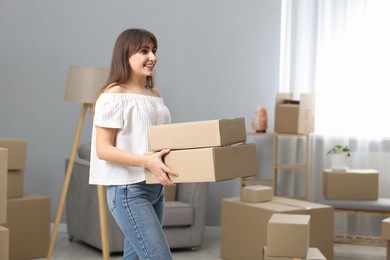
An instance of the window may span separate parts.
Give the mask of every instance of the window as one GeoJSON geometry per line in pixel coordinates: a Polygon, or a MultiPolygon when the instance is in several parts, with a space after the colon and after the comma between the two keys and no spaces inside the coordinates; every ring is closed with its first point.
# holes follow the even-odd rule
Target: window
{"type": "Polygon", "coordinates": [[[388,33],[390,1],[382,0],[323,0],[315,1],[283,0],[282,5],[282,11],[280,91],[288,91],[297,94],[304,92],[315,92],[317,97],[316,106],[316,133],[327,135],[344,135],[375,138],[390,137],[390,122],[387,118],[387,113],[390,109],[390,103],[387,96],[387,90],[390,86],[390,34],[388,33]]]}

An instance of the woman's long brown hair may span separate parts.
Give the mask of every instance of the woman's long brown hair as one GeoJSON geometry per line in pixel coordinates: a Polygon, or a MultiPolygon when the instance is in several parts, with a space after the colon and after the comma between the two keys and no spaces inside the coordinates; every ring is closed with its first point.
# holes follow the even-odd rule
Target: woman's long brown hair
{"type": "MultiPolygon", "coordinates": [[[[120,34],[117,39],[114,46],[113,51],[111,64],[109,76],[107,82],[98,92],[96,96],[94,104],[92,110],[92,114],[94,114],[95,103],[101,94],[108,88],[118,84],[122,84],[128,81],[131,76],[131,71],[130,66],[128,61],[131,55],[137,52],[145,45],[149,44],[150,42],[154,44],[156,50],[158,46],[157,42],[157,38],[150,32],[146,30],[142,29],[127,29],[120,34]]],[[[147,76],[145,82],[145,87],[150,89],[154,87],[154,81],[153,76],[147,76]]]]}

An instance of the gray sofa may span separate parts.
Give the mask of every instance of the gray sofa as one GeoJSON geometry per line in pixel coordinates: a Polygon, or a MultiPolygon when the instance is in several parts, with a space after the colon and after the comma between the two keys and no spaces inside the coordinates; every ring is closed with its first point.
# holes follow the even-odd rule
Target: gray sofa
{"type": "MultiPolygon", "coordinates": [[[[75,161],[67,195],[66,204],[66,213],[68,233],[71,239],[81,241],[101,250],[102,249],[99,222],[97,186],[88,184],[89,170],[90,144],[84,144],[79,146],[78,153],[79,157],[75,161]]],[[[172,201],[166,201],[165,206],[165,214],[163,226],[164,231],[171,249],[184,248],[196,249],[202,245],[204,232],[207,202],[208,183],[181,183],[176,185],[176,198],[172,201]]],[[[107,211],[107,219],[110,253],[123,252],[123,234],[115,222],[109,211],[107,211]]],[[[68,162],[67,158],[65,165],[66,170],[68,162]]]]}

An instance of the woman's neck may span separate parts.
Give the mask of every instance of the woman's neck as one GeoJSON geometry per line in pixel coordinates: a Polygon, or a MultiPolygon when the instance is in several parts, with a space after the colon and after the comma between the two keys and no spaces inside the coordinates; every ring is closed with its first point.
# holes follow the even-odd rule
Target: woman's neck
{"type": "Polygon", "coordinates": [[[126,83],[122,84],[124,87],[133,88],[137,88],[141,89],[145,88],[145,85],[146,77],[131,77],[126,83]]]}
{"type": "Polygon", "coordinates": [[[146,95],[152,95],[150,89],[146,88],[145,85],[145,79],[147,78],[141,79],[137,78],[137,80],[133,79],[121,84],[120,85],[125,93],[141,94],[146,95]]]}

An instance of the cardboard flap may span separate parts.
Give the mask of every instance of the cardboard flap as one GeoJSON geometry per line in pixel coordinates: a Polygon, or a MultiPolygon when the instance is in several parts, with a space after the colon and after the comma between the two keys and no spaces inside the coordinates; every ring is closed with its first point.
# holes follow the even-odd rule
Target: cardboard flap
{"type": "Polygon", "coordinates": [[[293,98],[293,94],[291,93],[278,93],[276,97],[276,105],[281,104],[285,103],[284,102],[284,100],[289,99],[291,100],[293,98]]]}
{"type": "Polygon", "coordinates": [[[304,93],[300,95],[300,105],[303,107],[314,108],[315,106],[315,94],[313,93],[304,93]]]}

